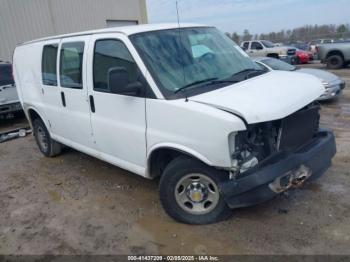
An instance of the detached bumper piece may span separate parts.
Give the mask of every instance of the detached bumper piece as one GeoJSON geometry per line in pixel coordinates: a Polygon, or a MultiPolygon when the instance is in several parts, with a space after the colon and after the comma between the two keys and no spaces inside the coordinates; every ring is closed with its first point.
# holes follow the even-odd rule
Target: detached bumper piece
{"type": "Polygon", "coordinates": [[[312,140],[294,152],[280,152],[271,156],[252,169],[246,172],[240,177],[236,179],[223,182],[219,186],[220,190],[224,196],[227,203],[230,208],[236,208],[250,206],[264,202],[285,191],[291,188],[295,188],[300,186],[308,179],[312,180],[317,178],[323,174],[331,165],[331,160],[336,152],[336,147],[334,135],[331,131],[324,130],[320,130],[312,140]]]}

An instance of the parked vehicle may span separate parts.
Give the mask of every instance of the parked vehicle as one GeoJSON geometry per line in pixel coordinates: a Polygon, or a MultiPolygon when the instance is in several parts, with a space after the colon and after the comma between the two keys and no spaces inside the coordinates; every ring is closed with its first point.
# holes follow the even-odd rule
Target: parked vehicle
{"type": "Polygon", "coordinates": [[[13,114],[18,112],[22,110],[22,109],[14,83],[12,72],[12,65],[8,62],[1,62],[0,60],[0,116],[2,117],[5,115],[13,114]]]}
{"type": "Polygon", "coordinates": [[[292,47],[280,46],[276,46],[272,43],[268,41],[264,40],[255,40],[253,41],[245,41],[241,43],[241,45],[242,49],[248,53],[248,55],[253,57],[256,56],[264,56],[277,58],[281,58],[283,59],[289,56],[294,56],[295,54],[296,48],[292,47]]]}
{"type": "Polygon", "coordinates": [[[332,73],[323,70],[308,68],[299,68],[284,62],[277,59],[264,57],[257,57],[253,60],[266,69],[269,71],[277,70],[278,71],[294,71],[299,73],[303,73],[310,74],[320,79],[325,88],[325,92],[317,99],[318,101],[329,100],[339,97],[342,91],[345,87],[345,81],[341,79],[336,75],[332,73]]]}
{"type": "Polygon", "coordinates": [[[339,69],[343,67],[348,65],[350,62],[350,42],[343,42],[341,43],[325,44],[317,46],[318,56],[318,57],[321,61],[321,63],[326,63],[328,68],[333,69],[339,69]]]}
{"type": "Polygon", "coordinates": [[[306,51],[310,50],[309,49],[309,45],[306,43],[300,41],[294,42],[293,42],[287,45],[292,46],[296,48],[299,49],[306,51]]]}
{"type": "Polygon", "coordinates": [[[299,64],[305,64],[309,63],[310,59],[310,58],[312,55],[312,54],[310,55],[310,53],[306,51],[298,49],[297,49],[295,53],[296,57],[296,63],[299,64]]]}
{"type": "Polygon", "coordinates": [[[332,39],[318,39],[316,40],[312,40],[309,44],[309,51],[313,53],[315,56],[317,53],[317,51],[316,46],[322,44],[327,44],[332,43],[335,41],[332,39]]]}
{"type": "Polygon", "coordinates": [[[310,75],[275,71],[268,73],[251,60],[244,51],[216,28],[203,26],[170,24],[164,25],[145,25],[106,29],[47,38],[25,43],[16,48],[14,54],[14,73],[22,104],[33,129],[36,141],[44,156],[54,157],[60,153],[62,144],[66,145],[150,179],[160,176],[160,200],[167,213],[178,221],[193,224],[204,224],[222,220],[230,214],[230,209],[257,204],[302,183],[311,176],[315,178],[323,173],[329,166],[336,151],[333,132],[319,129],[319,107],[312,102],[324,92],[324,87],[318,79],[310,75]]]}

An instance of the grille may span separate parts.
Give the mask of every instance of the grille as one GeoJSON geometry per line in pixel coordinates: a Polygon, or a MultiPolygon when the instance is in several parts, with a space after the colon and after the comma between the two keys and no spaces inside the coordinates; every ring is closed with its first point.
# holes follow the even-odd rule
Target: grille
{"type": "Polygon", "coordinates": [[[312,105],[297,112],[283,119],[282,118],[281,126],[279,130],[277,145],[278,149],[288,151],[293,151],[310,141],[317,131],[319,126],[319,105],[312,105]]]}

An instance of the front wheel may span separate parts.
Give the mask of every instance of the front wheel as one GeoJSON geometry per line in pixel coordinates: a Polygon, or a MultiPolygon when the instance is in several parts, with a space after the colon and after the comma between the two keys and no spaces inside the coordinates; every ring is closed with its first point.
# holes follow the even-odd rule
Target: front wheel
{"type": "Polygon", "coordinates": [[[197,160],[187,157],[179,157],[170,162],[164,171],[160,181],[160,200],[166,212],[177,221],[190,224],[207,224],[216,222],[226,219],[231,213],[231,211],[225,202],[218,188],[218,183],[229,178],[227,173],[208,166],[197,160]]]}

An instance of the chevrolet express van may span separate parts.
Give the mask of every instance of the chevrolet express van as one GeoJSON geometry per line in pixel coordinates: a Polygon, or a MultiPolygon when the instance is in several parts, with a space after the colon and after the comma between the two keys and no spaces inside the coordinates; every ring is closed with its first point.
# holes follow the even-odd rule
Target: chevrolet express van
{"type": "Polygon", "coordinates": [[[21,102],[34,131],[35,138],[40,150],[45,156],[52,157],[59,154],[63,145],[70,147],[150,179],[160,177],[160,200],[167,213],[178,221],[193,224],[212,223],[226,218],[230,213],[230,209],[257,204],[291,188],[300,186],[305,180],[318,177],[329,167],[336,150],[334,137],[331,131],[319,129],[319,107],[314,101],[325,91],[322,83],[315,77],[301,73],[261,70],[236,44],[215,28],[206,26],[187,24],[164,24],[113,28],[51,37],[20,44],[14,51],[14,74],[21,102]]]}

